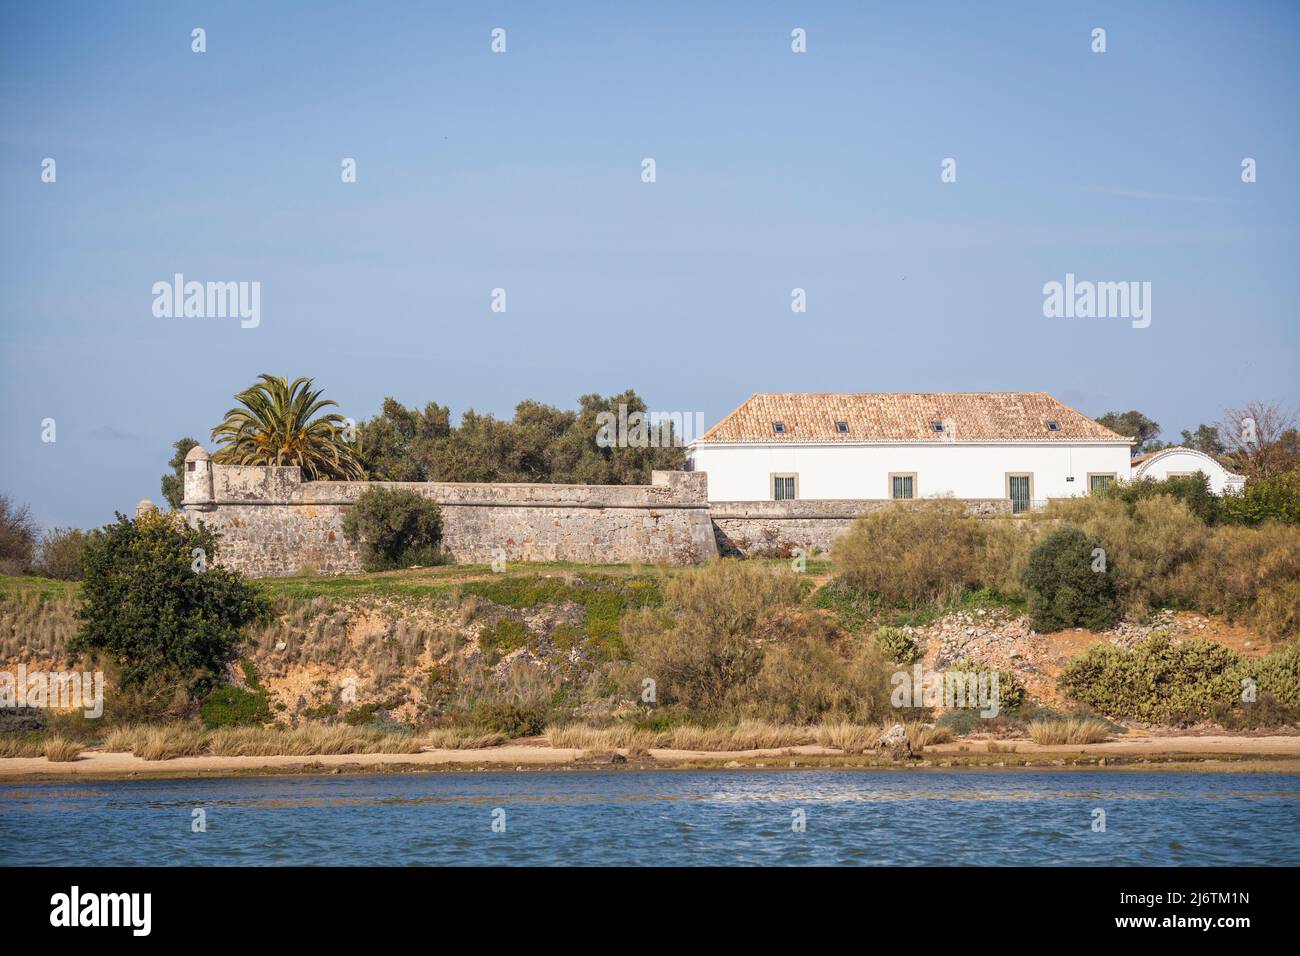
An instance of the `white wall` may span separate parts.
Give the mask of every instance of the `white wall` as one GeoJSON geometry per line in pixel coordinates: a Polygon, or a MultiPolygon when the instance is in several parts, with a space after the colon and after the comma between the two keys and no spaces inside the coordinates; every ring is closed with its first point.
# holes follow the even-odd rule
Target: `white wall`
{"type": "Polygon", "coordinates": [[[1130,475],[1130,447],[1120,443],[1053,443],[922,443],[806,445],[789,444],[717,446],[704,444],[691,450],[694,469],[707,472],[710,501],[770,500],[772,496],[769,476],[773,473],[798,473],[798,497],[802,499],[881,499],[890,497],[889,473],[914,471],[916,497],[1006,498],[1006,472],[1031,472],[1034,476],[1032,496],[1037,500],[1087,494],[1089,472],[1114,474],[1121,480],[1130,475]]]}
{"type": "Polygon", "coordinates": [[[1240,477],[1232,474],[1218,462],[1208,456],[1190,449],[1176,449],[1161,453],[1156,457],[1149,459],[1133,470],[1133,479],[1148,478],[1164,481],[1170,474],[1204,472],[1209,479],[1211,491],[1216,495],[1223,494],[1225,489],[1240,490],[1245,481],[1240,477]]]}

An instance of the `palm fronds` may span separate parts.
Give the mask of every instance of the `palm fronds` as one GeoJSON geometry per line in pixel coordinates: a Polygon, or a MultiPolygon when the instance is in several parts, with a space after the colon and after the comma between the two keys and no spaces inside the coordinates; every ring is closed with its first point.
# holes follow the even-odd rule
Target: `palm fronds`
{"type": "Polygon", "coordinates": [[[287,378],[262,373],[259,383],[235,395],[240,405],[227,411],[222,423],[212,430],[211,437],[219,444],[212,460],[224,464],[251,465],[298,465],[307,480],[335,479],[352,480],[365,478],[365,471],[342,435],[348,420],[336,413],[321,414],[324,409],[337,406],[336,402],[319,398],[323,390],[312,388],[313,379],[300,377],[289,383],[287,378]]]}

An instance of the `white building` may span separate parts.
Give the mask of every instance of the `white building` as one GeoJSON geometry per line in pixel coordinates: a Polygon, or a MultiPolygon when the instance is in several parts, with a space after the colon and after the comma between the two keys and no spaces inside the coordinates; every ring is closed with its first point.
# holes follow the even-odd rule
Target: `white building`
{"type": "Polygon", "coordinates": [[[1017,511],[1051,498],[1081,495],[1103,483],[1130,478],[1130,439],[1115,433],[1043,392],[1001,392],[997,393],[943,393],[755,394],[688,447],[693,469],[707,472],[710,501],[745,501],[795,499],[869,499],[947,497],[975,499],[1011,498],[1017,511]]]}
{"type": "Polygon", "coordinates": [[[1208,477],[1211,492],[1219,496],[1226,491],[1233,493],[1239,492],[1244,488],[1246,477],[1231,472],[1211,456],[1199,451],[1183,447],[1173,447],[1132,458],[1131,480],[1151,479],[1162,480],[1169,477],[1184,476],[1202,472],[1208,477]]]}

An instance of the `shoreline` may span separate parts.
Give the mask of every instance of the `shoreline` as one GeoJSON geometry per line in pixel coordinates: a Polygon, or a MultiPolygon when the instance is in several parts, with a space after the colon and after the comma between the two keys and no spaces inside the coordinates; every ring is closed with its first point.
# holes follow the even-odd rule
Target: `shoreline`
{"type": "Polygon", "coordinates": [[[650,750],[647,754],[629,755],[627,751],[592,751],[517,742],[484,749],[429,749],[416,753],[339,754],[304,756],[289,755],[238,757],[196,756],[149,762],[132,754],[87,750],[74,762],[51,762],[46,757],[0,758],[0,784],[299,775],[471,772],[670,770],[932,770],[937,769],[1183,771],[1242,773],[1300,773],[1300,736],[1211,736],[1134,737],[1088,745],[1039,745],[1027,740],[984,741],[972,740],[930,745],[924,753],[910,758],[894,758],[877,753],[853,754],[815,745],[735,751],[650,750]]]}

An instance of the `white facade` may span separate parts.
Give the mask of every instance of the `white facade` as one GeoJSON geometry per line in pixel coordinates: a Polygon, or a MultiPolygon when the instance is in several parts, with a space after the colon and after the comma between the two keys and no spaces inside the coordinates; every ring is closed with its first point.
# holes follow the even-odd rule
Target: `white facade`
{"type": "Polygon", "coordinates": [[[1132,480],[1150,479],[1159,481],[1174,476],[1190,475],[1201,471],[1208,477],[1211,491],[1218,496],[1226,491],[1237,492],[1244,488],[1245,477],[1230,472],[1211,456],[1192,449],[1177,447],[1163,450],[1143,457],[1132,469],[1132,480]]]}
{"type": "Polygon", "coordinates": [[[1130,475],[1130,451],[1127,442],[1053,440],[990,442],[844,442],[822,443],[762,442],[696,443],[691,449],[692,468],[708,473],[709,498],[713,501],[749,501],[774,499],[774,477],[795,476],[795,497],[802,499],[886,499],[892,497],[893,475],[911,475],[912,497],[1010,498],[1008,476],[1030,475],[1030,496],[1034,501],[1087,494],[1093,476],[1126,481],[1130,475]]]}

